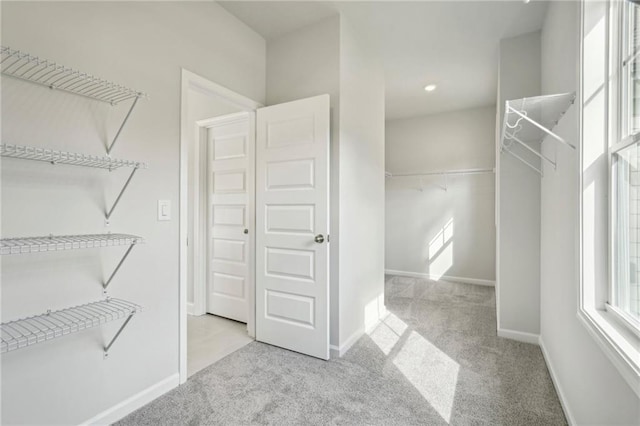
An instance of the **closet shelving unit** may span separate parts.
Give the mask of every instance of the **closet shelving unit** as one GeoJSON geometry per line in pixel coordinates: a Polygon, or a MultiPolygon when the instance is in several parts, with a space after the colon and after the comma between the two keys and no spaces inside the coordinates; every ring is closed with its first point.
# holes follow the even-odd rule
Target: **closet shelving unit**
{"type": "Polygon", "coordinates": [[[416,177],[439,176],[468,175],[481,174],[492,173],[496,172],[494,168],[473,168],[471,169],[459,169],[436,171],[427,172],[403,173],[394,173],[386,172],[387,177],[391,178],[406,177],[416,177]]]}
{"type": "Polygon", "coordinates": [[[427,177],[439,176],[445,178],[445,184],[444,189],[448,191],[448,178],[452,176],[477,175],[484,174],[491,174],[495,173],[495,168],[471,168],[469,169],[457,169],[436,171],[424,172],[397,173],[385,172],[385,176],[389,179],[404,178],[419,178],[422,188],[422,178],[427,177]]]}
{"type": "Polygon", "coordinates": [[[43,162],[49,163],[53,165],[61,164],[103,169],[110,171],[125,167],[132,169],[130,174],[111,207],[105,211],[105,218],[108,224],[111,217],[115,209],[138,169],[147,169],[146,163],[136,161],[113,159],[107,156],[102,157],[98,156],[27,146],[8,144],[0,144],[0,156],[10,158],[43,162]]]}
{"type": "MultiPolygon", "coordinates": [[[[56,312],[54,318],[50,312],[20,320],[0,324],[0,345],[2,353],[38,343],[47,340],[125,317],[125,321],[111,341],[104,349],[104,356],[108,357],[108,351],[134,314],[141,311],[141,306],[122,300],[108,298],[103,301],[66,309],[56,312]],[[132,309],[126,312],[121,309],[128,306],[132,309]],[[39,323],[41,328],[33,330],[39,323]]],[[[66,250],[84,249],[130,245],[107,281],[102,285],[105,290],[110,284],[134,246],[144,242],[141,237],[127,234],[96,234],[10,238],[0,238],[0,255],[14,255],[66,250]]]]}
{"type": "Polygon", "coordinates": [[[113,148],[139,99],[148,98],[146,94],[94,76],[21,51],[4,46],[0,46],[0,65],[2,74],[4,75],[73,94],[114,105],[127,101],[133,101],[119,128],[107,149],[107,154],[110,155],[113,148]]]}
{"type": "Polygon", "coordinates": [[[558,142],[575,150],[575,146],[556,134],[553,130],[567,110],[575,101],[575,93],[557,94],[506,101],[502,130],[501,147],[500,152],[506,152],[542,176],[544,174],[542,163],[546,162],[556,170],[557,165],[555,161],[542,153],[542,143],[549,136],[558,142]],[[533,155],[533,160],[526,157],[533,155]],[[541,162],[539,167],[535,161],[541,162]]]}
{"type": "MultiPolygon", "coordinates": [[[[3,75],[112,105],[117,105],[123,102],[132,102],[115,135],[106,148],[107,157],[10,144],[0,144],[0,156],[9,158],[104,169],[110,171],[124,167],[133,169],[110,209],[105,212],[107,223],[137,170],[147,168],[145,163],[127,160],[112,159],[110,155],[139,99],[149,98],[146,94],[30,54],[0,45],[0,71],[3,75]]],[[[105,359],[110,349],[134,315],[143,309],[138,305],[124,300],[107,297],[103,300],[46,313],[0,324],[0,352],[4,353],[36,344],[124,318],[124,321],[114,336],[103,349],[105,359]]],[[[0,255],[13,255],[52,251],[82,249],[128,245],[129,247],[108,279],[102,286],[105,291],[135,245],[145,242],[140,236],[108,233],[104,234],[74,235],[12,238],[0,238],[0,255]]]]}
{"type": "Polygon", "coordinates": [[[75,235],[31,237],[13,238],[4,238],[0,239],[0,255],[28,254],[33,253],[53,251],[96,248],[126,245],[132,246],[144,242],[142,238],[134,235],[122,234],[108,234],[95,234],[75,235]]]}
{"type": "Polygon", "coordinates": [[[87,329],[99,326],[103,324],[125,318],[124,322],[111,340],[104,348],[104,356],[107,357],[109,350],[133,316],[142,310],[140,306],[124,300],[109,298],[103,300],[21,319],[2,324],[0,339],[0,353],[9,352],[87,329]]]}

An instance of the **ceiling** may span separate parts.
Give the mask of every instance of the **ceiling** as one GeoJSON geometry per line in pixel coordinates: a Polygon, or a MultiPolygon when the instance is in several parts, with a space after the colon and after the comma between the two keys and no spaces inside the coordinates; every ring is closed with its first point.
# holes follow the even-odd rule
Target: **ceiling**
{"type": "Polygon", "coordinates": [[[221,5],[266,39],[271,40],[336,14],[341,13],[377,47],[385,69],[387,119],[396,119],[496,104],[499,39],[540,30],[546,13],[547,2],[533,0],[526,5],[522,0],[498,1],[449,1],[331,2],[307,1],[301,2],[279,1],[222,1],[221,5]],[[426,84],[437,84],[437,89],[429,94],[423,90],[426,84]]]}

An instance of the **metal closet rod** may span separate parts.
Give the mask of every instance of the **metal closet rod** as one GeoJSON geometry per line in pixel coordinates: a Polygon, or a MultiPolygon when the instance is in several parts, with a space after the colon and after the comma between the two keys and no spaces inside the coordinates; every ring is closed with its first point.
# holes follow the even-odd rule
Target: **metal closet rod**
{"type": "Polygon", "coordinates": [[[438,171],[429,172],[409,173],[393,173],[387,172],[389,177],[410,177],[431,176],[464,175],[494,173],[496,168],[472,168],[470,169],[457,169],[438,171]]]}

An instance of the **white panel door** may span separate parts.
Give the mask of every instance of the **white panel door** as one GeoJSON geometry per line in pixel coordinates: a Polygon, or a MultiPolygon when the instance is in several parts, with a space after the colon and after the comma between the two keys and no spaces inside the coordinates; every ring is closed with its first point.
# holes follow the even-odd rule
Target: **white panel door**
{"type": "Polygon", "coordinates": [[[252,251],[254,194],[254,131],[248,112],[224,117],[208,129],[207,157],[208,161],[208,261],[207,284],[207,312],[246,323],[248,319],[249,307],[249,293],[253,284],[252,275],[253,255],[252,251]]]}
{"type": "Polygon", "coordinates": [[[328,248],[329,212],[329,148],[330,134],[329,95],[310,98],[264,108],[257,110],[256,144],[256,340],[324,359],[329,359],[329,263],[328,248]]]}

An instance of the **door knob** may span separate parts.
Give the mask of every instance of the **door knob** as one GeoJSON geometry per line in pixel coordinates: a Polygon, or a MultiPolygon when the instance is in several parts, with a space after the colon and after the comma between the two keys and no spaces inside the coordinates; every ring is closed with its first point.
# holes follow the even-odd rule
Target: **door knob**
{"type": "Polygon", "coordinates": [[[248,229],[244,229],[243,233],[246,234],[250,233],[249,232],[249,230],[248,229]]]}
{"type": "Polygon", "coordinates": [[[321,234],[319,234],[315,236],[314,240],[315,242],[320,244],[324,242],[324,236],[321,234]]]}

